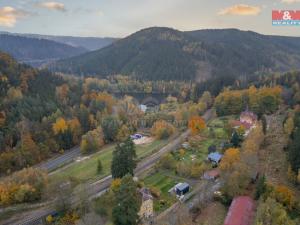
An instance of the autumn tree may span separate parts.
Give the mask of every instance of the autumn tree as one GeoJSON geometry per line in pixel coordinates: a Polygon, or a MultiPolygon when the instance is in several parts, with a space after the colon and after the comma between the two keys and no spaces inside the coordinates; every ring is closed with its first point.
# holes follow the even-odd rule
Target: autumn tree
{"type": "Polygon", "coordinates": [[[285,209],[282,205],[272,198],[268,198],[265,202],[261,202],[258,207],[257,210],[255,221],[255,225],[280,225],[278,224],[285,225],[296,225],[289,217],[285,209]]]}
{"type": "Polygon", "coordinates": [[[81,125],[78,119],[76,118],[74,118],[72,119],[67,122],[68,124],[68,126],[72,134],[72,139],[74,144],[78,144],[80,140],[81,132],[81,125]]]}
{"type": "Polygon", "coordinates": [[[71,148],[73,143],[73,138],[71,130],[68,125],[67,121],[63,118],[58,118],[54,124],[52,126],[53,131],[61,148],[65,150],[71,148]]]}
{"type": "Polygon", "coordinates": [[[80,147],[82,153],[85,153],[83,154],[94,152],[100,149],[104,144],[104,135],[101,127],[98,127],[98,128],[91,131],[82,136],[80,147]]]}
{"type": "Polygon", "coordinates": [[[234,148],[230,148],[228,149],[227,149],[221,161],[220,165],[220,169],[223,170],[231,170],[233,168],[234,164],[240,161],[240,153],[239,149],[234,148]]]}
{"type": "Polygon", "coordinates": [[[125,96],[122,100],[120,100],[117,106],[118,114],[119,117],[122,122],[131,126],[132,127],[137,128],[139,118],[141,117],[143,113],[138,106],[134,100],[133,97],[129,96],[125,96]]]}
{"type": "Polygon", "coordinates": [[[295,205],[295,193],[289,187],[282,185],[276,185],[274,186],[269,186],[269,196],[275,199],[283,205],[287,207],[291,210],[295,205]]]}
{"type": "Polygon", "coordinates": [[[120,128],[117,134],[116,139],[117,141],[122,142],[126,140],[130,135],[131,131],[130,130],[124,123],[120,128]]]}
{"type": "Polygon", "coordinates": [[[67,104],[68,99],[69,87],[67,84],[63,84],[63,85],[56,87],[56,95],[59,100],[62,104],[67,104]]]}
{"type": "Polygon", "coordinates": [[[210,92],[209,91],[205,91],[202,95],[198,102],[201,103],[205,104],[205,110],[209,108],[213,105],[213,97],[212,97],[210,92]]]}
{"type": "Polygon", "coordinates": [[[22,135],[20,143],[18,147],[18,149],[20,152],[21,153],[18,159],[19,161],[19,165],[21,165],[23,167],[27,165],[32,165],[37,162],[40,161],[40,154],[38,146],[32,138],[31,134],[27,133],[26,133],[22,135]]]}
{"type": "Polygon", "coordinates": [[[175,129],[173,125],[163,120],[159,120],[154,123],[151,129],[151,131],[152,135],[159,139],[165,139],[171,136],[175,131],[175,129]]]}
{"type": "Polygon", "coordinates": [[[193,135],[194,133],[194,135],[199,133],[206,127],[204,119],[203,119],[199,116],[194,116],[190,118],[188,124],[189,129],[191,129],[192,133],[193,135]]]}
{"type": "Polygon", "coordinates": [[[33,202],[41,199],[43,193],[47,186],[47,175],[43,172],[37,169],[29,168],[14,173],[9,176],[4,178],[0,183],[0,205],[6,206],[17,203],[33,202]]]}
{"type": "Polygon", "coordinates": [[[0,114],[0,128],[3,127],[6,121],[6,116],[5,111],[1,111],[0,114]]]}

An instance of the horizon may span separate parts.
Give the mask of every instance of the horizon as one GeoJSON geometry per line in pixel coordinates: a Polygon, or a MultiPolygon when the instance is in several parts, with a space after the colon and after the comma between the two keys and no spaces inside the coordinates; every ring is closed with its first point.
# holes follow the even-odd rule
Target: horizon
{"type": "MultiPolygon", "coordinates": [[[[209,28],[190,30],[181,30],[170,27],[154,26],[150,27],[148,27],[142,28],[127,35],[122,37],[106,36],[88,36],[68,35],[49,34],[33,33],[27,33],[11,32],[3,30],[0,30],[0,34],[19,35],[33,35],[50,36],[65,37],[92,38],[104,38],[102,39],[109,38],[122,39],[130,36],[134,34],[142,31],[147,29],[156,28],[163,28],[176,30],[182,32],[205,31],[203,30],[237,30],[243,32],[253,32],[262,35],[269,36],[273,36],[292,37],[296,37],[294,38],[300,37],[300,35],[296,35],[272,34],[266,34],[251,30],[245,30],[237,28],[209,28]]],[[[32,37],[27,37],[30,38],[32,37]]]]}
{"type": "Polygon", "coordinates": [[[299,38],[300,34],[300,28],[296,26],[272,26],[271,10],[300,10],[300,0],[276,0],[273,2],[266,0],[248,0],[244,1],[230,0],[218,3],[206,0],[191,0],[187,1],[181,0],[167,0],[163,2],[156,0],[149,1],[127,0],[120,1],[114,0],[108,2],[101,0],[94,0],[84,1],[75,0],[71,2],[66,0],[49,1],[41,0],[2,0],[0,4],[0,30],[13,33],[50,35],[59,36],[90,37],[111,37],[120,38],[125,37],[142,29],[153,27],[167,27],[182,31],[190,31],[208,29],[237,29],[245,31],[251,31],[266,35],[294,36],[299,38]]]}

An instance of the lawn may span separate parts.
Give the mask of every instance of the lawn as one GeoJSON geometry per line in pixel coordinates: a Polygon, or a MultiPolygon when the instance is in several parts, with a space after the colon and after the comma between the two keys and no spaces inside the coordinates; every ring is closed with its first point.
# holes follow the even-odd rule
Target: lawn
{"type": "Polygon", "coordinates": [[[145,185],[145,186],[150,188],[153,187],[159,189],[161,193],[160,197],[154,199],[154,209],[156,212],[160,212],[166,209],[176,202],[176,197],[168,193],[168,191],[178,183],[183,181],[179,178],[174,178],[174,176],[167,176],[167,175],[160,172],[158,172],[153,174],[146,177],[143,181],[145,185]]]}
{"type": "MultiPolygon", "coordinates": [[[[100,179],[110,174],[110,169],[112,157],[112,153],[116,145],[105,146],[101,151],[90,156],[91,157],[80,162],[77,162],[65,167],[50,175],[50,180],[64,180],[70,178],[70,177],[82,182],[89,181],[93,181],[97,179],[100,179]],[[103,167],[103,170],[101,174],[97,174],[97,161],[100,159],[103,167]]],[[[136,152],[139,159],[143,158],[149,155],[158,150],[168,143],[168,140],[156,140],[151,143],[142,145],[136,145],[136,152]]]]}

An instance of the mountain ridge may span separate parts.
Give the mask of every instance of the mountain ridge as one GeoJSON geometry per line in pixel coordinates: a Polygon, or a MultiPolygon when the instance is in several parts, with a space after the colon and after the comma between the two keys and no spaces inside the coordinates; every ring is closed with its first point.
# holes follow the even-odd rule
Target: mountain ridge
{"type": "Polygon", "coordinates": [[[217,76],[233,74],[236,76],[243,76],[265,72],[272,72],[276,71],[281,72],[300,68],[300,38],[269,35],[264,35],[249,31],[241,31],[236,29],[232,29],[185,31],[184,32],[170,28],[160,27],[153,27],[144,29],[117,41],[102,49],[94,51],[67,59],[62,60],[51,65],[50,68],[55,71],[103,77],[113,74],[122,74],[134,76],[141,79],[182,80],[194,80],[201,81],[213,76],[217,76]]]}

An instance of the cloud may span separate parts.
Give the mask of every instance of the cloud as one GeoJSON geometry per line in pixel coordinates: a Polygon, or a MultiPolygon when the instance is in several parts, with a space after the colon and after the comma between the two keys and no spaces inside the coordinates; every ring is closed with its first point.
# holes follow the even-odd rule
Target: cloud
{"type": "Polygon", "coordinates": [[[51,10],[55,10],[65,12],[66,10],[65,5],[63,3],[55,2],[44,2],[36,4],[40,7],[45,8],[51,10]]]}
{"type": "Polygon", "coordinates": [[[25,11],[16,9],[12,7],[8,6],[0,8],[0,26],[10,27],[14,27],[18,19],[24,17],[28,15],[25,11]]]}
{"type": "Polygon", "coordinates": [[[253,6],[242,4],[237,4],[239,5],[234,5],[230,7],[223,9],[218,12],[219,15],[234,15],[251,16],[257,15],[261,12],[261,8],[257,6],[253,6]]]}
{"type": "Polygon", "coordinates": [[[300,0],[281,0],[282,3],[292,4],[295,3],[300,3],[300,0]]]}

